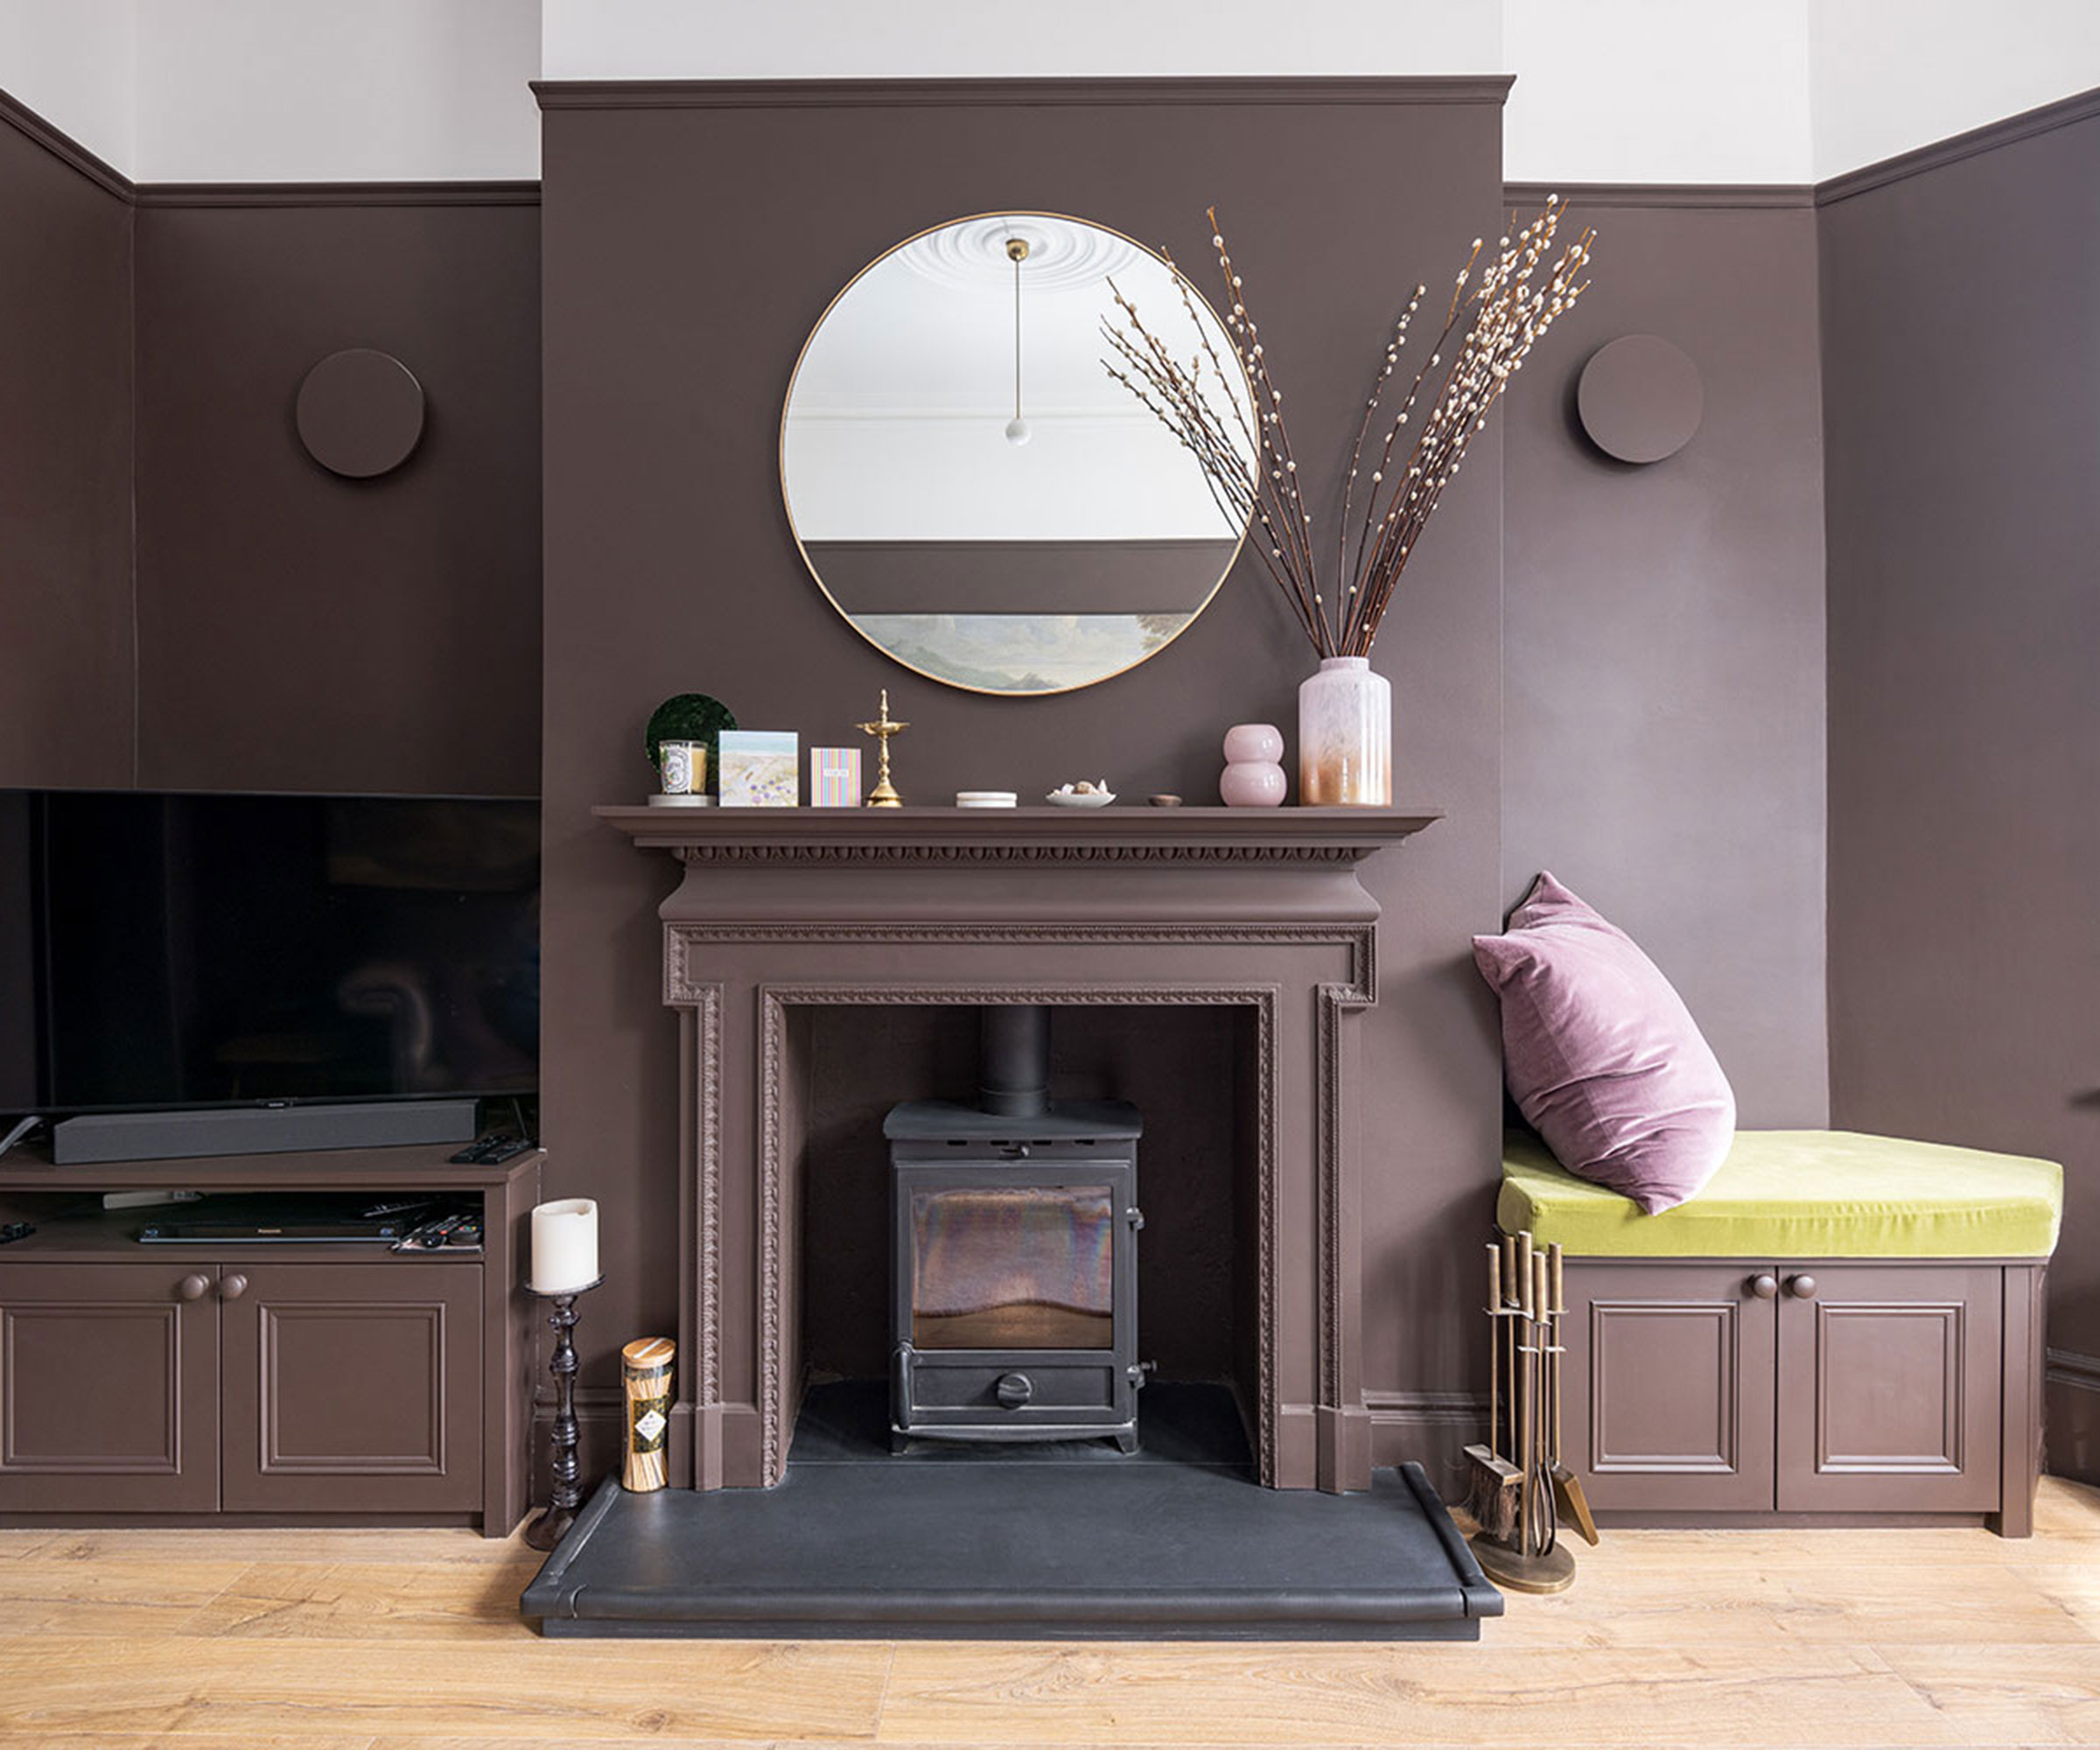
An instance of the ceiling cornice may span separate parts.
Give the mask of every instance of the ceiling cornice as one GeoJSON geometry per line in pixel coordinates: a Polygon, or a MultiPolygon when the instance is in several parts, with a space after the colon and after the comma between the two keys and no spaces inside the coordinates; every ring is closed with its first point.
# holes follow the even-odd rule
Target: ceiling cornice
{"type": "Polygon", "coordinates": [[[133,184],[120,172],[6,92],[0,90],[0,121],[9,125],[117,199],[129,202],[133,199],[133,184]]]}
{"type": "Polygon", "coordinates": [[[1606,206],[1696,209],[1810,209],[1816,204],[1816,190],[1810,185],[1768,184],[1558,183],[1526,181],[1504,184],[1505,200],[1524,206],[1542,206],[1550,195],[1558,193],[1563,202],[1572,207],[1606,206]]]}
{"type": "Polygon", "coordinates": [[[375,206],[539,206],[542,186],[536,180],[411,181],[213,183],[136,184],[133,194],[136,206],[158,208],[251,208],[375,206]]]}
{"type": "Polygon", "coordinates": [[[1504,104],[1514,74],[1418,76],[1256,76],[920,79],[537,80],[531,86],[542,110],[601,109],[870,108],[1017,108],[1074,106],[1504,104]]]}
{"type": "Polygon", "coordinates": [[[1824,181],[1816,188],[1816,204],[1820,207],[2093,117],[2100,116],[2100,87],[1987,124],[1824,181]]]}

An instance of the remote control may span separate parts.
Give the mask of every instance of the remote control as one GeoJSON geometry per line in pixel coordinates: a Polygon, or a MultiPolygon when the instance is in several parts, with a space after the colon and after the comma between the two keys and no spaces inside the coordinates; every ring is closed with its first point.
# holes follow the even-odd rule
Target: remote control
{"type": "Polygon", "coordinates": [[[400,1214],[409,1211],[427,1208],[437,1200],[433,1198],[425,1197],[416,1199],[379,1202],[365,1208],[360,1212],[360,1219],[374,1220],[400,1214]]]}
{"type": "Polygon", "coordinates": [[[490,1133],[479,1138],[450,1157],[450,1161],[454,1164],[494,1165],[507,1160],[535,1146],[529,1140],[507,1133],[490,1133]]]}

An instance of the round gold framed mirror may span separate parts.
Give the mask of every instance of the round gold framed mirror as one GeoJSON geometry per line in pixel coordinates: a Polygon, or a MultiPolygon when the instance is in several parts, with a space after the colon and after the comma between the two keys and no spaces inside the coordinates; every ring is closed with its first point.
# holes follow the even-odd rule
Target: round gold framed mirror
{"type": "Polygon", "coordinates": [[[838,292],[806,342],[788,389],[780,438],[782,492],[790,525],[812,577],[843,617],[887,656],[928,677],[970,690],[1018,696],[1068,691],[1108,679],[1158,654],[1203,612],[1236,559],[1246,528],[1218,501],[1182,442],[1109,369],[1115,358],[1104,332],[1126,298],[1194,375],[1221,429],[1251,431],[1253,396],[1216,312],[1163,256],[1111,228],[1060,214],[1019,212],[968,217],[924,231],[886,251],[838,292]]]}

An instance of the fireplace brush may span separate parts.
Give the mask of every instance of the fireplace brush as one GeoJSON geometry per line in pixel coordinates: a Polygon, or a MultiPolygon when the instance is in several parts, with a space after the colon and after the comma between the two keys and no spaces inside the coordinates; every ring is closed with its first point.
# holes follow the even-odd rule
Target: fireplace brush
{"type": "Polygon", "coordinates": [[[1479,1528],[1472,1544],[1483,1572],[1499,1585],[1530,1592],[1557,1592],[1572,1582],[1574,1561],[1558,1539],[1557,1498],[1564,1496],[1572,1475],[1560,1461],[1559,1415],[1564,1348],[1560,1341],[1560,1247],[1537,1248],[1525,1230],[1488,1246],[1491,1354],[1489,1442],[1466,1448],[1471,1468],[1470,1508],[1479,1528]]]}
{"type": "Polygon", "coordinates": [[[1513,1409],[1516,1393],[1512,1320],[1518,1311],[1506,1293],[1503,1246],[1492,1242],[1488,1244],[1488,1298],[1486,1310],[1490,1320],[1490,1412],[1488,1444],[1468,1446],[1465,1450],[1470,1466],[1469,1513],[1484,1535],[1508,1540],[1516,1528],[1519,1470],[1501,1455],[1504,1448],[1515,1449],[1515,1438],[1506,1438],[1502,1381],[1505,1351],[1512,1361],[1508,1399],[1513,1409]]]}

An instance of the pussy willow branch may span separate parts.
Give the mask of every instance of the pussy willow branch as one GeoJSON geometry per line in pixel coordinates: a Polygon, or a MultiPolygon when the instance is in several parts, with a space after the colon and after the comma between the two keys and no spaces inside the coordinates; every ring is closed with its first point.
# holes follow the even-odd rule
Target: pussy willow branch
{"type": "Polygon", "coordinates": [[[1257,326],[1246,305],[1243,283],[1211,209],[1212,239],[1226,293],[1225,330],[1239,370],[1228,374],[1185,280],[1178,280],[1185,312],[1200,337],[1200,349],[1184,365],[1146,326],[1134,304],[1116,290],[1119,317],[1102,325],[1113,356],[1103,366],[1192,453],[1221,512],[1248,537],[1319,655],[1368,655],[1408,561],[1429,519],[1494,406],[1537,343],[1584,292],[1594,232],[1586,228],[1572,243],[1557,243],[1563,207],[1555,195],[1528,225],[1511,225],[1481,268],[1482,239],[1456,278],[1444,327],[1393,411],[1367,482],[1361,480],[1366,445],[1378,420],[1426,287],[1417,286],[1397,319],[1369,389],[1342,486],[1331,579],[1316,561],[1312,510],[1257,326]],[[1420,410],[1424,390],[1441,367],[1426,412],[1420,410]],[[1230,414],[1226,417],[1210,396],[1214,386],[1230,414]]]}

